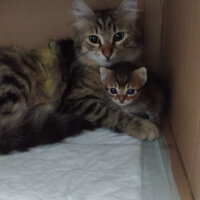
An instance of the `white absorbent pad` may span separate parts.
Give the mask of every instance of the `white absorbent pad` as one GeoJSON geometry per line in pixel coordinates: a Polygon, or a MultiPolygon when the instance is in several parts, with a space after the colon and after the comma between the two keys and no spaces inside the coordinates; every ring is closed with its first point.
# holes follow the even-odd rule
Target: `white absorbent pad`
{"type": "Polygon", "coordinates": [[[33,148],[29,151],[24,153],[16,153],[4,156],[0,155],[0,200],[142,200],[141,189],[141,142],[126,135],[121,134],[117,134],[105,129],[98,129],[94,131],[85,131],[82,135],[67,139],[61,143],[33,148]]]}

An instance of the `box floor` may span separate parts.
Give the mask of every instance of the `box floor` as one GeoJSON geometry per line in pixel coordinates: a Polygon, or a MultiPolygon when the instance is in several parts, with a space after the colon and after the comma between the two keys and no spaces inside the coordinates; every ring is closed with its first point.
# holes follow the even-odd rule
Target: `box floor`
{"type": "Polygon", "coordinates": [[[118,199],[129,200],[179,200],[178,194],[172,173],[168,154],[166,148],[161,146],[159,141],[149,142],[141,142],[123,134],[117,134],[105,129],[98,129],[95,131],[88,131],[81,135],[73,138],[70,138],[61,143],[33,148],[29,152],[21,153],[16,153],[6,156],[0,156],[0,200],[21,200],[25,199],[34,200],[44,200],[48,199],[59,200],[98,200],[103,199],[114,200],[118,199]]]}

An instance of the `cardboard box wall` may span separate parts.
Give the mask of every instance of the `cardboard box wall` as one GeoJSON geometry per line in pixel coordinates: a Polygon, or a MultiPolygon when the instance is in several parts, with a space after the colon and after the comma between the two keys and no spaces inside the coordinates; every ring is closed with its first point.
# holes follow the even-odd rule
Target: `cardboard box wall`
{"type": "Polygon", "coordinates": [[[169,80],[171,91],[171,98],[170,119],[172,130],[175,136],[183,162],[193,193],[195,199],[200,199],[200,171],[199,173],[200,165],[200,0],[177,0],[169,1],[165,0],[165,10],[163,24],[163,35],[162,58],[161,63],[163,70],[160,69],[161,74],[167,80],[169,80]]]}
{"type": "MultiPolygon", "coordinates": [[[[199,171],[200,165],[200,79],[200,0],[140,0],[140,6],[144,11],[145,57],[147,64],[162,77],[169,86],[171,90],[171,106],[169,112],[170,123],[177,142],[187,175],[189,179],[195,199],[200,200],[200,175],[199,171]]],[[[14,1],[0,0],[0,45],[10,45],[14,44],[22,46],[29,49],[45,46],[50,38],[55,39],[72,36],[73,32],[70,24],[71,18],[69,14],[71,5],[70,0],[20,0],[14,1]]],[[[119,4],[120,0],[87,0],[86,2],[93,8],[115,7],[119,4]]]]}

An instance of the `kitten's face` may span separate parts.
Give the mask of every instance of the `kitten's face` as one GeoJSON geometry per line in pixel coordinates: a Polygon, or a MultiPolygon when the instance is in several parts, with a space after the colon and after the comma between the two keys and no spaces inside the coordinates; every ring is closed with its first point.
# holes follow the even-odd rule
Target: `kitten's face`
{"type": "Polygon", "coordinates": [[[135,37],[136,31],[135,23],[137,18],[137,6],[135,0],[124,0],[117,10],[107,10],[94,12],[81,0],[73,0],[74,13],[76,17],[75,25],[77,29],[78,33],[75,39],[76,45],[77,46],[79,59],[83,62],[94,64],[102,66],[109,66],[114,63],[121,61],[133,61],[137,59],[141,53],[140,46],[134,41],[135,37]]]}
{"type": "Polygon", "coordinates": [[[106,86],[107,91],[110,97],[114,102],[115,103],[121,106],[124,106],[134,101],[135,97],[136,97],[137,91],[138,90],[134,89],[134,86],[129,83],[128,82],[125,86],[121,86],[116,82],[110,82],[112,83],[108,83],[106,86]]]}
{"type": "Polygon", "coordinates": [[[131,103],[136,99],[139,94],[139,90],[145,83],[147,79],[146,70],[146,68],[142,67],[136,70],[126,71],[128,72],[122,74],[118,71],[112,70],[105,68],[101,67],[100,70],[101,79],[103,84],[104,85],[108,95],[112,100],[115,103],[121,106],[123,106],[127,105],[131,103]]]}

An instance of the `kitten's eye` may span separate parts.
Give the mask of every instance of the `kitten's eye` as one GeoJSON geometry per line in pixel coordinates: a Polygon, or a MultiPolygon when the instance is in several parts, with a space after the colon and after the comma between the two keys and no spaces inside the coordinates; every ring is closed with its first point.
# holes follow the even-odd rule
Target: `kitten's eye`
{"type": "Polygon", "coordinates": [[[115,88],[111,88],[110,91],[111,94],[117,94],[117,90],[115,88]]]}
{"type": "Polygon", "coordinates": [[[131,95],[133,95],[136,91],[133,89],[128,89],[126,93],[126,94],[131,95]]]}
{"type": "Polygon", "coordinates": [[[124,36],[124,33],[122,32],[116,32],[118,33],[114,34],[113,39],[114,42],[122,40],[124,36]]]}
{"type": "Polygon", "coordinates": [[[97,43],[100,43],[100,40],[98,36],[94,35],[90,35],[89,38],[90,42],[95,43],[93,44],[97,43]]]}

